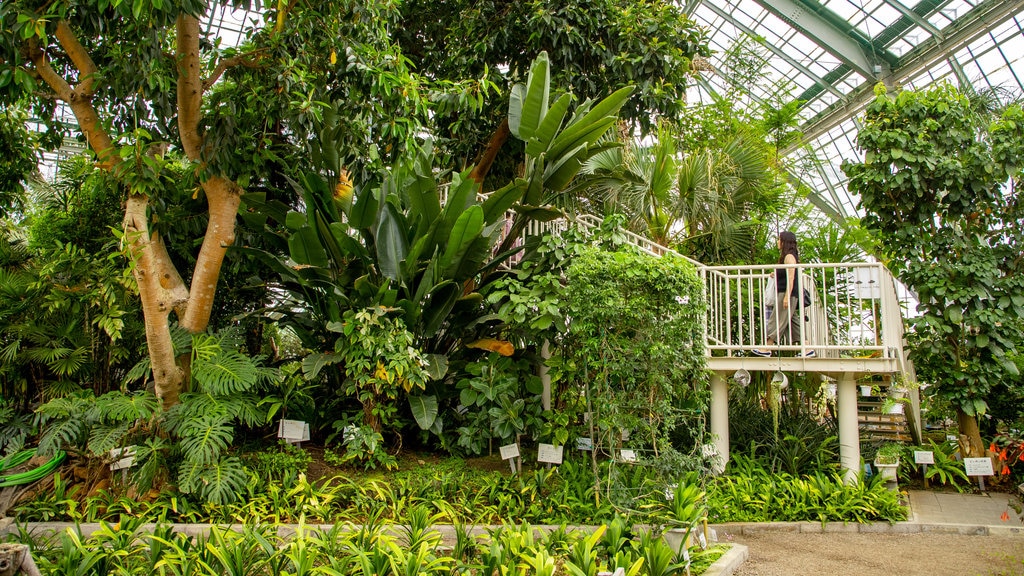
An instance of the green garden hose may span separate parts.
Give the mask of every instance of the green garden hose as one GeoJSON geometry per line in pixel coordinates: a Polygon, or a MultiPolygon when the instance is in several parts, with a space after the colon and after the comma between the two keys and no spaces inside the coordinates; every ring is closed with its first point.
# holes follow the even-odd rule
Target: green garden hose
{"type": "Polygon", "coordinates": [[[9,456],[0,462],[0,472],[15,467],[28,461],[36,452],[33,448],[29,450],[25,450],[9,456]]]}
{"type": "MultiPolygon", "coordinates": [[[[65,451],[57,451],[52,459],[48,462],[32,470],[26,472],[4,476],[0,476],[0,488],[4,487],[21,485],[31,483],[39,480],[49,475],[62,463],[66,456],[65,451]]],[[[30,450],[15,455],[10,462],[4,461],[5,469],[17,465],[11,463],[23,457],[23,454],[28,453],[28,457],[23,458],[20,463],[27,461],[36,451],[30,450]]]]}

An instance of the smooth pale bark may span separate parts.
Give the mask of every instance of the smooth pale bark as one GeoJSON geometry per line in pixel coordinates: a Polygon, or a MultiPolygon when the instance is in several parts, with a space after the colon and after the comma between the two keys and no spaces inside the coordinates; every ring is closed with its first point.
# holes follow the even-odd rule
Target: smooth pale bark
{"type": "Polygon", "coordinates": [[[981,438],[980,429],[976,417],[967,414],[958,408],[957,411],[957,416],[959,432],[959,444],[963,457],[984,457],[988,454],[981,438]]]}
{"type": "Polygon", "coordinates": [[[220,272],[227,249],[235,240],[235,220],[240,203],[242,190],[233,182],[221,177],[212,177],[202,184],[207,197],[209,216],[208,224],[193,275],[189,293],[189,303],[184,315],[180,317],[181,325],[190,332],[197,333],[205,330],[209,322],[220,272]]]}
{"type": "MultiPolygon", "coordinates": [[[[201,183],[208,203],[209,221],[190,286],[186,286],[173,264],[161,237],[150,229],[148,215],[149,197],[141,194],[131,194],[126,202],[124,226],[144,316],[148,347],[156,392],[165,408],[176,404],[188,375],[175,356],[170,331],[170,313],[175,313],[181,326],[193,333],[204,331],[209,323],[219,277],[226,251],[235,240],[235,221],[243,190],[232,180],[214,175],[201,183]]],[[[99,69],[66,21],[59,21],[54,36],[77,71],[78,85],[73,86],[50,66],[48,54],[33,41],[29,41],[29,55],[39,76],[53,92],[53,96],[69,105],[91,149],[97,154],[99,167],[113,171],[120,162],[118,151],[106,130],[92,101],[100,80],[99,69]]],[[[175,54],[179,76],[177,86],[178,122],[182,149],[187,157],[201,167],[204,138],[200,130],[203,91],[213,84],[213,79],[204,80],[201,76],[199,21],[194,17],[181,14],[176,23],[175,54]]],[[[229,65],[252,64],[240,59],[221,62],[216,71],[218,77],[229,65]]]]}

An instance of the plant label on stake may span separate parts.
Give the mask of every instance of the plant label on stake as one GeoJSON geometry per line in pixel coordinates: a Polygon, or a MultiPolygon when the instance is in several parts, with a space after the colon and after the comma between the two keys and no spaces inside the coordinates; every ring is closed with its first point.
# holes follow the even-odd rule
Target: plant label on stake
{"type": "Polygon", "coordinates": [[[991,459],[987,457],[981,458],[964,458],[965,471],[968,476],[978,476],[979,488],[985,492],[984,477],[994,475],[994,471],[991,459]]]}
{"type": "Polygon", "coordinates": [[[296,420],[289,420],[283,419],[279,421],[278,437],[292,443],[296,443],[310,440],[310,435],[309,426],[307,422],[296,420]]]}
{"type": "Polygon", "coordinates": [[[929,464],[934,464],[934,452],[930,451],[914,451],[914,455],[915,463],[922,465],[922,472],[924,479],[924,485],[927,489],[928,485],[927,470],[929,464]]]}
{"type": "Polygon", "coordinates": [[[516,458],[520,456],[519,448],[518,444],[515,443],[499,447],[501,458],[504,460],[509,460],[510,467],[513,474],[517,474],[516,458]]]}
{"type": "Polygon", "coordinates": [[[593,450],[593,440],[588,437],[579,437],[576,442],[577,450],[584,451],[589,451],[593,450]]]}
{"type": "Polygon", "coordinates": [[[109,451],[110,458],[115,458],[116,460],[111,463],[109,467],[111,471],[123,470],[129,468],[133,465],[136,446],[133,445],[122,448],[115,448],[109,451]]]}
{"type": "Polygon", "coordinates": [[[538,445],[538,454],[537,456],[538,462],[542,462],[551,464],[560,465],[563,460],[563,446],[554,446],[554,445],[542,443],[538,445]]]}
{"type": "Polygon", "coordinates": [[[620,460],[624,462],[636,462],[636,455],[634,450],[630,449],[621,449],[619,452],[620,460]]]}

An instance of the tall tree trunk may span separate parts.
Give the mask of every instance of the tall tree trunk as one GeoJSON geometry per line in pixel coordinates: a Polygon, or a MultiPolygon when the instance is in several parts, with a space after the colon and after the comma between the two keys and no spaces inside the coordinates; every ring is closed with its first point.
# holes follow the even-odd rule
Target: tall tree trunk
{"type": "Polygon", "coordinates": [[[981,438],[977,417],[968,415],[961,408],[956,409],[959,431],[959,444],[963,457],[982,457],[986,456],[986,449],[981,438]]]}
{"type": "Polygon", "coordinates": [[[484,180],[490,169],[501,147],[510,135],[510,130],[507,118],[505,118],[494,132],[485,149],[478,160],[469,177],[482,186],[484,180]]]}
{"type": "MultiPolygon", "coordinates": [[[[170,315],[173,311],[184,328],[195,334],[205,330],[209,322],[218,281],[227,248],[234,242],[236,217],[242,190],[236,183],[220,175],[213,175],[201,183],[208,202],[209,222],[189,288],[174,266],[160,236],[149,228],[149,196],[131,191],[125,207],[125,240],[129,248],[143,311],[149,355],[157,394],[165,408],[176,404],[188,374],[175,357],[170,331],[170,315]]],[[[66,20],[57,22],[55,36],[77,72],[78,84],[73,86],[49,64],[49,55],[33,40],[29,40],[29,55],[40,77],[53,92],[55,98],[69,105],[89,145],[99,159],[98,166],[111,172],[121,163],[117,147],[100,118],[93,101],[98,81],[103,80],[98,68],[66,20]]],[[[204,80],[201,75],[199,20],[183,13],[176,22],[175,56],[178,64],[177,100],[179,129],[182,151],[200,169],[204,164],[202,153],[205,138],[201,131],[203,93],[216,78],[204,80]]],[[[229,63],[225,61],[218,66],[218,76],[229,63]]],[[[233,59],[231,65],[241,62],[233,59]]]]}
{"type": "Polygon", "coordinates": [[[131,195],[126,204],[125,233],[134,265],[132,270],[137,283],[143,311],[147,342],[156,393],[166,407],[176,404],[185,374],[177,364],[171,339],[169,316],[172,311],[177,312],[180,318],[188,302],[189,296],[187,288],[171,262],[164,243],[158,234],[150,232],[147,217],[148,197],[141,195],[131,195]]]}

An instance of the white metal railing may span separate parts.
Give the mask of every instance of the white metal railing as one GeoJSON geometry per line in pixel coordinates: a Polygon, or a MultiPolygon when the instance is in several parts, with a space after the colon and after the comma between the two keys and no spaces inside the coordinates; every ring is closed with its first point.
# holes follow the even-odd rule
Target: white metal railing
{"type": "Polygon", "coordinates": [[[775,326],[769,322],[768,303],[774,303],[774,294],[765,294],[769,279],[779,270],[794,268],[799,271],[801,292],[805,291],[811,300],[807,303],[802,293],[797,299],[796,317],[802,318],[802,339],[788,339],[788,325],[782,329],[783,340],[770,346],[775,351],[813,352],[820,357],[877,357],[902,359],[903,315],[890,272],[879,263],[825,264],[705,267],[701,269],[708,299],[706,339],[710,353],[721,351],[728,355],[749,355],[752,349],[766,349],[775,326]]]}

